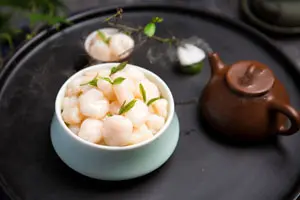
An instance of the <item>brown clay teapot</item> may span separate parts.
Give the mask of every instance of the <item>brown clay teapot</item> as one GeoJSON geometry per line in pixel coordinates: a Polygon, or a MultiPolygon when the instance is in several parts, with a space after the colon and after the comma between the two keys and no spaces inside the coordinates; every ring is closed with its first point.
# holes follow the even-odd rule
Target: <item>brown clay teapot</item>
{"type": "Polygon", "coordinates": [[[256,61],[240,61],[235,63],[230,66],[226,66],[220,59],[216,53],[210,53],[209,58],[211,69],[211,77],[209,82],[204,90],[200,99],[200,105],[201,113],[207,123],[218,132],[235,139],[249,141],[263,140],[278,134],[283,135],[290,135],[295,133],[299,130],[300,122],[300,114],[289,104],[289,97],[282,83],[276,78],[271,70],[265,65],[256,61]],[[287,127],[287,121],[290,121],[290,125],[287,127]]]}

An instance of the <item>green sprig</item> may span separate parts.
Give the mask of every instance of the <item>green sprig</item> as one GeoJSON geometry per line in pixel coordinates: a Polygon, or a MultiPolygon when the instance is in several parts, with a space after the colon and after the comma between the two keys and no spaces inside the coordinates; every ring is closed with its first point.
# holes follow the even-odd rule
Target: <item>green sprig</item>
{"type": "Polygon", "coordinates": [[[110,78],[106,77],[101,77],[101,79],[106,81],[113,85],[117,85],[122,83],[125,79],[126,78],[120,77],[116,78],[113,82],[110,78]]]}
{"type": "Polygon", "coordinates": [[[117,8],[117,13],[105,19],[104,21],[107,22],[114,18],[121,17],[122,17],[123,10],[124,9],[120,8],[118,10],[117,8]]]}
{"type": "Polygon", "coordinates": [[[113,83],[110,78],[106,77],[101,77],[101,79],[106,81],[110,83],[110,84],[114,84],[113,83]]]}
{"type": "Polygon", "coordinates": [[[126,78],[120,77],[116,78],[112,83],[112,85],[117,85],[122,83],[125,79],[126,78]]]}
{"type": "Polygon", "coordinates": [[[147,106],[149,106],[156,101],[160,99],[161,99],[161,97],[157,97],[155,98],[154,98],[148,101],[147,106]]]}
{"type": "Polygon", "coordinates": [[[135,104],[137,100],[133,99],[135,100],[130,101],[127,105],[125,100],[124,102],[120,108],[119,113],[119,115],[121,115],[127,112],[134,107],[135,104]]]}
{"type": "Polygon", "coordinates": [[[148,23],[144,28],[144,34],[149,37],[151,37],[155,34],[156,28],[156,27],[155,23],[148,23]]]}
{"type": "Polygon", "coordinates": [[[163,18],[157,17],[153,17],[152,19],[152,23],[159,23],[163,22],[163,18]]]}
{"type": "Polygon", "coordinates": [[[161,23],[163,20],[163,18],[157,17],[153,17],[151,22],[147,24],[144,28],[144,34],[149,37],[151,37],[155,35],[156,29],[156,23],[161,23]]]}
{"type": "Polygon", "coordinates": [[[142,84],[139,84],[140,93],[142,94],[143,100],[145,103],[147,99],[146,98],[146,92],[142,84]]]}
{"type": "Polygon", "coordinates": [[[105,34],[99,30],[97,30],[97,34],[100,38],[101,40],[107,44],[109,44],[110,38],[111,37],[107,38],[106,38],[105,34]]]}
{"type": "Polygon", "coordinates": [[[111,75],[125,68],[128,63],[128,61],[126,61],[121,63],[117,66],[112,68],[111,71],[110,75],[111,75]]]}
{"type": "Polygon", "coordinates": [[[93,86],[97,86],[97,83],[100,77],[98,77],[98,72],[97,75],[90,81],[86,83],[80,84],[80,86],[89,85],[93,86]]]}

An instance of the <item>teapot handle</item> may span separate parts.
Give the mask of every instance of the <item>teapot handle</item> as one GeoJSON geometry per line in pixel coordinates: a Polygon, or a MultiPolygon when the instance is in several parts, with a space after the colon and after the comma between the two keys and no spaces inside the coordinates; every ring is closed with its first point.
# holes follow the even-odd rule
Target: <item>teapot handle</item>
{"type": "Polygon", "coordinates": [[[285,128],[284,126],[280,127],[280,129],[278,133],[281,135],[285,135],[286,136],[291,135],[295,133],[299,130],[300,126],[300,116],[298,112],[291,106],[287,104],[280,103],[276,101],[271,101],[269,105],[271,110],[277,112],[281,113],[284,115],[290,120],[291,124],[289,128],[285,128]]]}

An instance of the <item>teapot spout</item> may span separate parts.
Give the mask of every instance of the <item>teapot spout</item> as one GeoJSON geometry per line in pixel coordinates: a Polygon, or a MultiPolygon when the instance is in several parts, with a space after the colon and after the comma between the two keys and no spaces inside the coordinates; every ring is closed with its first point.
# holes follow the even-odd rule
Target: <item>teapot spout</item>
{"type": "Polygon", "coordinates": [[[225,64],[222,61],[217,53],[210,53],[208,56],[210,65],[211,67],[211,71],[212,75],[215,75],[219,73],[225,68],[225,64]]]}

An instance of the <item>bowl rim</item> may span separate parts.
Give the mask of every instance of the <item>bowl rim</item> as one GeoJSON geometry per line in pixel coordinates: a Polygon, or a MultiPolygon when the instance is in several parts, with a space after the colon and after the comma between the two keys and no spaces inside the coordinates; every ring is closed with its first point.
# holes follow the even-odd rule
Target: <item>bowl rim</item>
{"type": "Polygon", "coordinates": [[[60,126],[64,129],[64,133],[69,134],[72,138],[81,143],[90,147],[99,149],[104,150],[119,151],[130,150],[140,148],[154,141],[160,137],[166,130],[170,125],[173,119],[174,114],[175,110],[175,106],[173,96],[171,91],[167,85],[159,76],[147,69],[131,64],[126,65],[129,66],[136,67],[144,73],[146,77],[150,77],[154,80],[155,78],[155,85],[159,84],[158,87],[163,87],[166,93],[164,98],[168,99],[168,116],[163,127],[150,139],[144,141],[139,143],[127,146],[109,146],[98,144],[92,143],[81,138],[72,132],[63,121],[61,113],[61,108],[62,100],[68,84],[77,77],[81,75],[85,72],[93,70],[98,70],[102,68],[105,69],[109,69],[121,63],[116,62],[114,63],[102,63],[90,66],[83,69],[77,72],[67,79],[60,88],[56,96],[55,101],[55,114],[60,126]]]}

